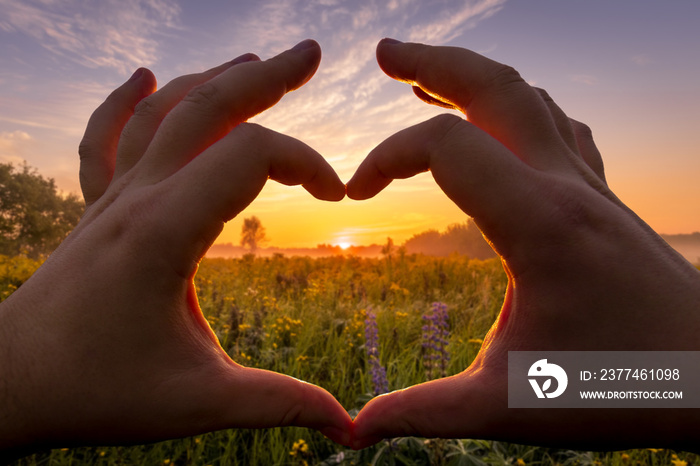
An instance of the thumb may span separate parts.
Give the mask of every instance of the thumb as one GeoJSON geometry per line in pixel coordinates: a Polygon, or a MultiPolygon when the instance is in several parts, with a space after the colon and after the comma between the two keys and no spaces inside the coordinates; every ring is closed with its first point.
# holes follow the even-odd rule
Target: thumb
{"type": "Polygon", "coordinates": [[[488,438],[493,426],[498,423],[498,406],[507,406],[507,399],[502,399],[502,393],[489,388],[489,384],[484,383],[485,378],[477,371],[468,370],[457,375],[424,383],[377,397],[370,401],[360,412],[354,420],[352,448],[357,449],[365,448],[386,438],[413,436],[433,438],[488,438]]]}
{"type": "Polygon", "coordinates": [[[217,380],[207,385],[208,390],[201,391],[202,384],[200,380],[199,389],[213,413],[217,413],[213,429],[232,428],[261,428],[291,426],[307,427],[318,430],[331,440],[344,445],[349,445],[352,420],[346,411],[332,395],[321,387],[275,372],[229,364],[230,368],[217,380]]]}

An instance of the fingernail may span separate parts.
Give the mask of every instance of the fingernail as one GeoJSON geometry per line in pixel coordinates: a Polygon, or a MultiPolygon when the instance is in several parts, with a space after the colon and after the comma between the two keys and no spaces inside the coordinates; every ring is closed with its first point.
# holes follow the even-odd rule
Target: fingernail
{"type": "Polygon", "coordinates": [[[240,56],[234,59],[229,63],[232,65],[236,65],[242,63],[253,61],[257,61],[260,60],[258,56],[252,53],[247,53],[245,54],[240,56]]]}
{"type": "Polygon", "coordinates": [[[139,79],[143,74],[145,70],[144,68],[140,68],[136,70],[129,79],[128,82],[135,81],[139,79]]]}
{"type": "Polygon", "coordinates": [[[402,42],[392,38],[385,38],[381,40],[381,43],[391,45],[400,44],[404,43],[402,42]]]}
{"type": "Polygon", "coordinates": [[[301,42],[294,46],[291,50],[294,51],[298,52],[306,50],[314,47],[317,46],[317,42],[312,39],[308,39],[301,42]]]}

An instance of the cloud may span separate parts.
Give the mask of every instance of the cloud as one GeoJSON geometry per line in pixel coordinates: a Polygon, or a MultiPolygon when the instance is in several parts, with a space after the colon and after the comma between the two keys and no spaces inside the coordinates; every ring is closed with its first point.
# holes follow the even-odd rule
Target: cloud
{"type": "MultiPolygon", "coordinates": [[[[12,79],[13,84],[0,93],[0,107],[11,109],[0,114],[1,129],[21,129],[36,133],[37,141],[72,147],[77,144],[90,114],[118,83],[117,73],[127,77],[137,66],[149,66],[157,73],[159,80],[198,70],[221,57],[231,57],[250,50],[266,59],[309,37],[318,39],[323,49],[323,59],[316,75],[306,86],[288,95],[275,107],[255,118],[256,122],[303,140],[327,157],[339,171],[349,174],[375,145],[394,132],[443,111],[424,104],[414,97],[408,85],[396,83],[382,73],[375,61],[375,46],[382,37],[395,37],[401,40],[418,37],[437,45],[454,38],[500,9],[505,0],[434,0],[428,5],[421,0],[369,0],[359,3],[354,0],[263,0],[202,7],[201,16],[190,17],[183,0],[124,0],[0,0],[0,37],[16,42],[18,50],[32,50],[29,61],[17,71],[32,76],[30,80],[18,79],[3,72],[0,79],[12,79]],[[36,75],[36,69],[60,71],[50,78],[36,75]],[[203,30],[195,25],[205,18],[209,27],[203,30]],[[35,54],[38,47],[50,53],[35,54]],[[20,92],[20,84],[28,87],[20,92]]],[[[23,60],[23,54],[13,56],[15,63],[23,60]]]]}
{"type": "Polygon", "coordinates": [[[460,36],[465,30],[474,28],[480,21],[496,14],[505,4],[505,0],[480,0],[476,1],[464,1],[456,3],[453,7],[439,9],[440,13],[436,18],[425,23],[419,23],[410,28],[409,41],[436,44],[440,44],[448,42],[460,36]]]}
{"type": "Polygon", "coordinates": [[[23,156],[26,149],[33,139],[31,135],[23,131],[18,130],[10,132],[0,132],[0,162],[5,163],[11,163],[15,165],[19,165],[23,163],[25,159],[23,156]]]}
{"type": "MultiPolygon", "coordinates": [[[[264,56],[278,52],[307,37],[320,37],[324,56],[316,76],[303,88],[287,96],[273,109],[257,117],[256,122],[297,137],[330,154],[344,154],[348,168],[376,144],[390,134],[404,127],[435,115],[436,110],[418,101],[408,86],[396,84],[381,72],[376,63],[375,50],[378,40],[387,36],[405,40],[421,40],[437,45],[450,41],[503,8],[505,0],[440,0],[427,5],[419,0],[394,0],[388,4],[384,1],[372,0],[359,4],[353,0],[321,1],[284,0],[275,2],[264,1],[234,19],[235,43],[251,43],[252,50],[264,56]]],[[[346,165],[340,160],[338,166],[346,165]]]]}
{"type": "Polygon", "coordinates": [[[42,134],[36,137],[41,140],[50,137],[69,137],[77,142],[84,131],[87,120],[95,108],[101,104],[114,87],[112,83],[99,82],[94,80],[70,81],[57,79],[43,85],[34,81],[29,81],[31,85],[27,91],[19,92],[12,89],[6,92],[0,92],[0,108],[8,109],[0,114],[0,123],[6,123],[2,126],[8,129],[21,128],[26,130],[31,129],[42,134]]]}
{"type": "Polygon", "coordinates": [[[180,7],[172,0],[107,0],[98,2],[87,0],[66,0],[58,2],[35,0],[0,0],[0,29],[5,33],[19,33],[30,37],[42,47],[57,56],[89,68],[111,68],[125,74],[137,67],[150,65],[158,61],[161,38],[177,27],[180,7]]]}
{"type": "Polygon", "coordinates": [[[588,86],[596,85],[599,81],[597,77],[591,75],[583,74],[570,75],[571,81],[581,84],[590,85],[588,86]]]}
{"type": "Polygon", "coordinates": [[[630,59],[633,63],[639,66],[644,66],[653,63],[653,61],[650,57],[645,54],[639,54],[632,56],[630,59]]]}

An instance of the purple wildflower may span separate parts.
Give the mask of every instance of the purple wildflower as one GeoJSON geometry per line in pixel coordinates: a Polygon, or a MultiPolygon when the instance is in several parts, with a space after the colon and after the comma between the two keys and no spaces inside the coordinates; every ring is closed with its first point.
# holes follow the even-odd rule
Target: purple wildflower
{"type": "Polygon", "coordinates": [[[378,395],[389,392],[385,368],[381,364],[379,360],[379,347],[378,328],[376,320],[376,313],[369,309],[365,321],[365,349],[370,365],[370,370],[374,390],[373,391],[374,395],[378,395]]]}
{"type": "Polygon", "coordinates": [[[431,380],[434,378],[446,376],[446,370],[450,357],[447,349],[449,334],[449,328],[447,308],[446,304],[440,302],[436,302],[432,304],[431,314],[422,315],[425,323],[422,328],[422,339],[423,361],[427,379],[431,380]]]}

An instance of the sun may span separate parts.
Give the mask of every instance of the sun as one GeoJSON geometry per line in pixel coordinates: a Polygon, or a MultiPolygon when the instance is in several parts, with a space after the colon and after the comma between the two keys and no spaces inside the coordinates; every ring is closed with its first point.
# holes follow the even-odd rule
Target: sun
{"type": "Polygon", "coordinates": [[[347,250],[352,245],[348,242],[340,242],[336,245],[338,246],[343,250],[347,250]]]}

